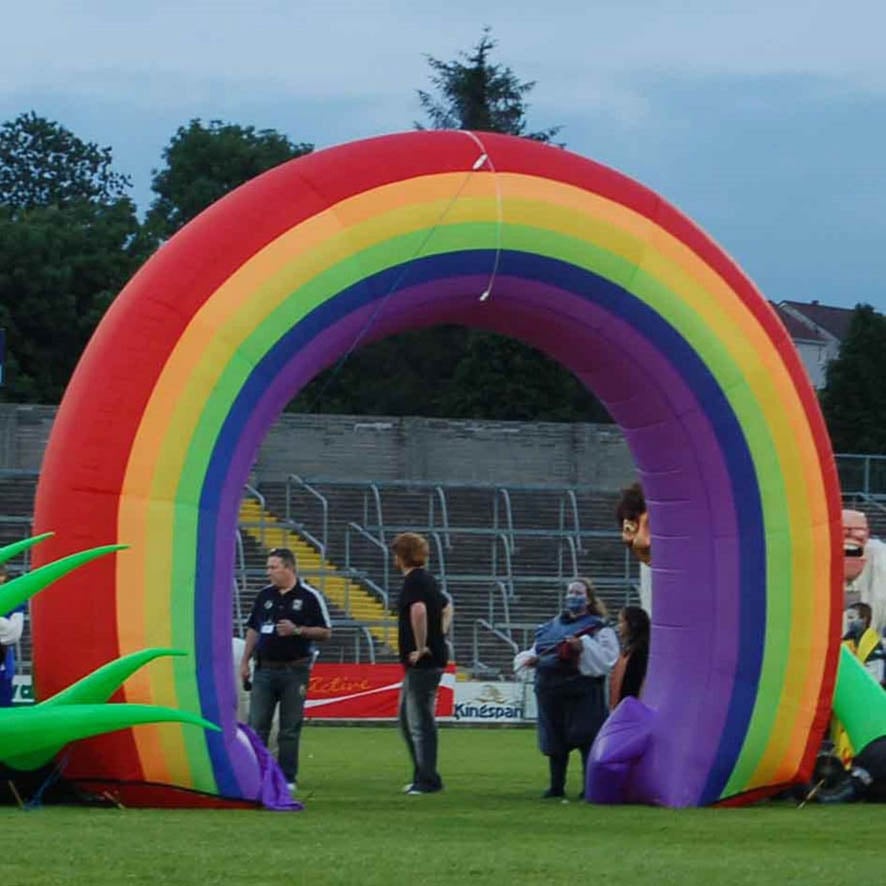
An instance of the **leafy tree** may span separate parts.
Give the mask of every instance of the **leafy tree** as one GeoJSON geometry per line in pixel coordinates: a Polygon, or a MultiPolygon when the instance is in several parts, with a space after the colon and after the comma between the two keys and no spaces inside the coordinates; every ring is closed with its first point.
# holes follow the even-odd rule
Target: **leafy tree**
{"type": "Polygon", "coordinates": [[[31,110],[0,126],[0,204],[15,210],[27,210],[35,207],[52,205],[62,207],[83,200],[92,203],[108,204],[124,197],[131,185],[128,177],[112,171],[111,149],[84,142],[60,124],[38,116],[31,110]]]}
{"type": "Polygon", "coordinates": [[[126,195],[129,179],[113,171],[111,149],[85,142],[64,127],[30,112],[0,126],[0,324],[7,332],[7,372],[0,399],[57,403],[81,352],[103,313],[139,263],[134,247],[139,226],[133,203],[126,195]]]}
{"type": "MultiPolygon", "coordinates": [[[[430,121],[432,129],[461,129],[505,133],[522,136],[548,143],[562,128],[558,126],[534,132],[527,132],[526,111],[526,97],[536,85],[534,81],[520,81],[510,68],[490,63],[490,55],[496,45],[487,26],[476,46],[470,53],[461,53],[459,59],[445,62],[427,55],[427,60],[432,70],[431,81],[441,95],[438,99],[422,89],[418,91],[419,100],[430,121]]],[[[424,128],[420,123],[416,128],[424,128]]]]}
{"type": "Polygon", "coordinates": [[[138,266],[130,248],[139,225],[131,201],[125,199],[106,204],[81,201],[62,207],[52,204],[14,213],[9,207],[0,207],[0,326],[6,327],[8,364],[5,382],[0,394],[6,400],[51,403],[59,400],[76,363],[97,324],[115,296],[138,266]]]}
{"type": "Polygon", "coordinates": [[[270,129],[257,131],[251,126],[244,127],[215,120],[206,125],[194,118],[187,126],[180,127],[163,152],[166,167],[153,172],[152,189],[156,195],[147,216],[146,226],[158,239],[168,238],[206,208],[226,194],[258,175],[288,160],[312,152],[313,144],[294,143],[282,134],[270,129]]]}
{"type": "Polygon", "coordinates": [[[290,407],[293,411],[306,412],[404,416],[417,414],[438,417],[447,416],[444,400],[451,395],[455,365],[452,358],[453,348],[462,346],[465,330],[456,326],[440,326],[433,330],[433,349],[428,349],[428,331],[412,331],[393,336],[356,350],[322,373],[304,389],[290,407]]]}
{"type": "Polygon", "coordinates": [[[512,420],[611,422],[607,412],[573,375],[536,350],[505,337],[447,324],[430,330],[410,331],[369,345],[319,375],[289,406],[295,412],[337,413],[512,420]]]}
{"type": "Polygon", "coordinates": [[[493,334],[472,330],[468,334],[464,356],[457,364],[451,384],[444,389],[441,414],[454,417],[479,417],[502,420],[611,422],[611,418],[601,404],[569,371],[540,352],[516,340],[493,334]]]}
{"type": "Polygon", "coordinates": [[[838,356],[828,366],[825,386],[821,393],[821,402],[834,450],[840,452],[873,454],[886,453],[886,323],[886,317],[876,312],[872,305],[856,305],[847,334],[841,345],[838,356]]]}

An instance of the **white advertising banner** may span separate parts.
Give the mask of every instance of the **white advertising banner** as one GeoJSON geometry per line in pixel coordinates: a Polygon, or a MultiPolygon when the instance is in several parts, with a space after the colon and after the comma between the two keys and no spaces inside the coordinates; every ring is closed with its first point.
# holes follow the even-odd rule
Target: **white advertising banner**
{"type": "Polygon", "coordinates": [[[12,705],[33,704],[34,700],[33,696],[32,679],[31,675],[17,675],[13,677],[13,690],[12,705]]]}
{"type": "MultiPolygon", "coordinates": [[[[456,681],[454,685],[454,704],[452,717],[442,717],[438,719],[461,723],[512,724],[535,721],[537,717],[536,701],[532,683],[510,682],[464,682],[456,681]]],[[[18,705],[34,703],[31,675],[16,675],[13,679],[13,704],[18,705]]]]}
{"type": "Polygon", "coordinates": [[[454,706],[452,721],[461,723],[514,724],[536,720],[535,694],[531,683],[493,682],[456,682],[454,706]]]}

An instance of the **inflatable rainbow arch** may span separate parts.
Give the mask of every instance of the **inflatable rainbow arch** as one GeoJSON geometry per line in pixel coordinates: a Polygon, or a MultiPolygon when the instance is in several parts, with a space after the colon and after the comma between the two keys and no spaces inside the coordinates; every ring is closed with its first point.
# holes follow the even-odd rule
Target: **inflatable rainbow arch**
{"type": "Polygon", "coordinates": [[[316,374],[358,346],[401,331],[447,322],[483,328],[527,342],[566,366],[603,401],[628,441],[646,492],[653,535],[655,608],[651,662],[643,702],[654,715],[625,800],[680,806],[748,800],[808,774],[829,712],[837,660],[842,558],[839,491],[828,439],[814,394],[790,340],[768,303],[728,257],[698,228],[660,197],[617,172],[555,147],[506,136],[464,132],[415,132],[367,140],[315,153],[273,169],[219,201],[158,250],[115,301],[83,356],[61,406],[44,462],[37,498],[36,530],[58,533],[39,552],[45,561],[97,544],[127,543],[131,549],[91,564],[33,603],[37,696],[43,698],[111,659],[148,647],[171,647],[192,652],[136,674],[123,688],[124,700],[185,709],[221,725],[220,734],[175,724],[143,726],[73,745],[68,777],[150,787],[145,800],[188,804],[200,797],[255,800],[258,781],[255,756],[237,734],[231,650],[232,551],[242,487],[267,429],[289,400],[316,374]]]}

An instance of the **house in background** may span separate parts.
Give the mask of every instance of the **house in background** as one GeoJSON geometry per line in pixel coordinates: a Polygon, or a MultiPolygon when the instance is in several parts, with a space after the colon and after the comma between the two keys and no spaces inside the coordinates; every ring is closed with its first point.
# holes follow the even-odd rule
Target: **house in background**
{"type": "Polygon", "coordinates": [[[823,305],[816,301],[807,303],[792,301],[783,301],[772,304],[796,346],[814,387],[821,390],[826,380],[826,370],[828,363],[838,355],[841,343],[847,334],[853,313],[853,309],[823,305]]]}

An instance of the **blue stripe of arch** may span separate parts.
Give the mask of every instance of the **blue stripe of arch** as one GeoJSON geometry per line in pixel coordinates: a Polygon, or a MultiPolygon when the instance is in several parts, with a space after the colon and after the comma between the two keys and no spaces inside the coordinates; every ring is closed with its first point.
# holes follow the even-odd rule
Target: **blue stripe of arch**
{"type": "MultiPolygon", "coordinates": [[[[624,289],[588,271],[560,261],[526,253],[504,251],[499,258],[499,273],[556,286],[598,305],[627,322],[666,355],[699,401],[718,441],[732,486],[738,529],[741,539],[738,664],[724,728],[713,766],[698,802],[706,805],[720,798],[740,753],[752,715],[762,663],[766,606],[765,548],[761,500],[753,464],[741,426],[717,382],[693,348],[666,321],[624,289]]],[[[220,492],[240,435],[274,370],[323,331],[353,311],[374,302],[399,289],[458,276],[487,274],[497,257],[493,250],[475,250],[418,259],[373,275],[326,301],[281,338],[254,369],[234,402],[217,439],[209,464],[201,497],[203,513],[218,512],[220,492]]],[[[213,590],[220,577],[213,574],[216,532],[229,533],[231,527],[220,527],[201,519],[198,534],[195,619],[197,662],[210,660],[213,590]]],[[[236,781],[225,751],[223,735],[205,734],[221,795],[237,793],[236,781]]],[[[217,700],[211,681],[211,669],[198,677],[204,717],[218,719],[217,700]]]]}

